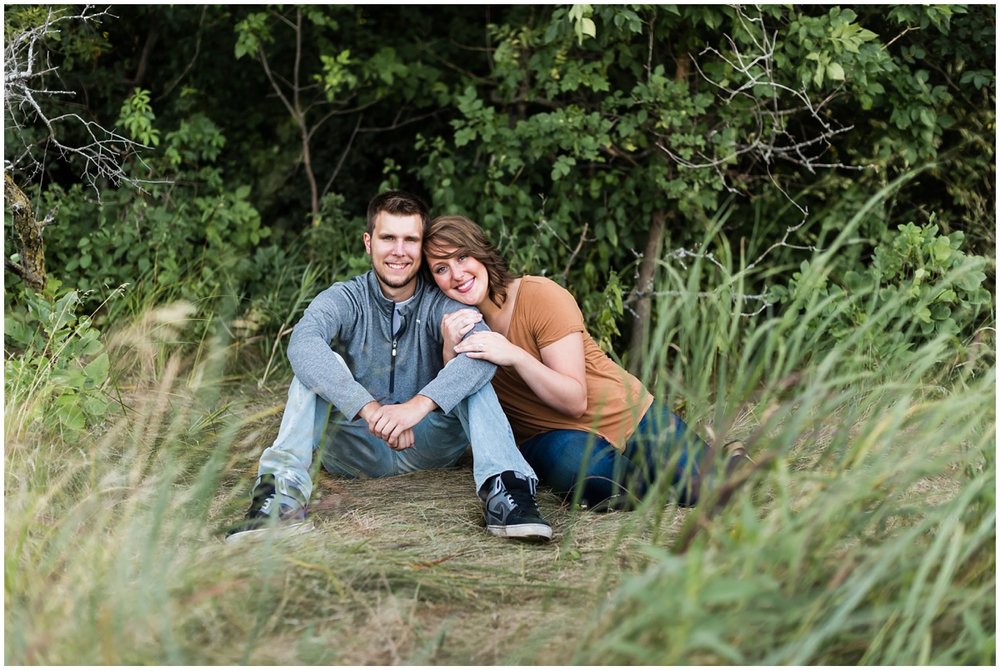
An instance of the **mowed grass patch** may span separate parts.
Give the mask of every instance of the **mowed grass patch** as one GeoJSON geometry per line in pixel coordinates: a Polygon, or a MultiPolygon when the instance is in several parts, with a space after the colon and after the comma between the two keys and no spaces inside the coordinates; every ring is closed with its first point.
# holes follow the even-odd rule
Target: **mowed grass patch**
{"type": "MultiPolygon", "coordinates": [[[[526,543],[493,537],[485,532],[481,504],[476,496],[470,469],[464,465],[455,469],[428,471],[389,478],[357,480],[321,475],[311,508],[314,532],[276,543],[248,543],[237,548],[224,547],[232,561],[256,563],[264,552],[282,569],[273,586],[285,596],[268,621],[270,634],[283,639],[301,636],[303,663],[425,664],[566,663],[572,653],[572,642],[586,613],[596,613],[626,573],[639,562],[649,533],[634,529],[636,512],[595,513],[574,509],[550,493],[540,492],[540,508],[557,533],[551,544],[526,543]]],[[[284,663],[288,648],[277,654],[273,645],[260,645],[246,658],[255,663],[284,663]]],[[[688,513],[673,508],[681,518],[688,513]]]]}

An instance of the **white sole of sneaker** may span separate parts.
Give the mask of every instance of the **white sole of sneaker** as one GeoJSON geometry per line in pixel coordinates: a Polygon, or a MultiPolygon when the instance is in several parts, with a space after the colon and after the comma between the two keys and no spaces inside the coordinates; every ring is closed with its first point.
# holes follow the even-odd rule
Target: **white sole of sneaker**
{"type": "Polygon", "coordinates": [[[228,536],[223,541],[228,544],[234,544],[267,538],[285,538],[297,536],[313,531],[315,528],[310,520],[298,523],[282,525],[274,527],[267,527],[239,532],[228,536]]]}
{"type": "Polygon", "coordinates": [[[552,530],[549,526],[537,524],[522,524],[520,525],[487,525],[487,532],[495,536],[509,538],[525,540],[552,540],[552,530]]]}

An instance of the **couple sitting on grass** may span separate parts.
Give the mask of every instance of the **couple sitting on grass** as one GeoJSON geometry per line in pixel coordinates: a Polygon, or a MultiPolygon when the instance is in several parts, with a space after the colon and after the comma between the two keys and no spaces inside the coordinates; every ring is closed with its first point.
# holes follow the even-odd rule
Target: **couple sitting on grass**
{"type": "MultiPolygon", "coordinates": [[[[511,277],[506,264],[475,223],[461,216],[442,216],[429,223],[428,209],[418,198],[398,190],[377,195],[369,204],[364,242],[373,270],[322,291],[310,304],[292,334],[287,353],[294,373],[277,438],[261,455],[249,512],[227,535],[230,541],[265,531],[298,532],[306,528],[307,505],[314,485],[310,474],[315,449],[326,471],[351,477],[380,477],[454,465],[471,443],[475,488],[485,507],[485,530],[497,536],[527,540],[551,540],[553,530],[540,514],[535,497],[538,482],[596,509],[624,508],[636,503],[659,479],[669,478],[682,506],[696,503],[711,451],[677,416],[602,352],[586,330],[581,312],[571,294],[550,279],[535,276],[511,277]]],[[[736,446],[729,459],[746,459],[745,452],[736,446]]]]}

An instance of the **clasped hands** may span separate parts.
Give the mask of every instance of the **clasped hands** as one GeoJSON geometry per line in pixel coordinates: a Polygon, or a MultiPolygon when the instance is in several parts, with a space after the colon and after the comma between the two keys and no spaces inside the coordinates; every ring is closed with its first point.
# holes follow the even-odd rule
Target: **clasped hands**
{"type": "Polygon", "coordinates": [[[383,405],[374,400],[365,405],[359,413],[359,417],[366,421],[370,432],[385,441],[391,449],[399,451],[413,447],[415,440],[413,429],[420,421],[436,407],[435,403],[427,397],[418,395],[404,403],[383,405]]]}

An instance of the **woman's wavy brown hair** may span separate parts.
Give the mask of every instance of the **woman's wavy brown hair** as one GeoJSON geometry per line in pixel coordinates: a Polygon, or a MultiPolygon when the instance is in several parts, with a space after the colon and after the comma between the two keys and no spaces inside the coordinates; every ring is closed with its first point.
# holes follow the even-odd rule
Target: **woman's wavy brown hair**
{"type": "Polygon", "coordinates": [[[440,258],[452,258],[463,255],[471,256],[483,264],[487,271],[489,283],[488,294],[491,301],[500,308],[506,299],[508,286],[514,278],[510,273],[506,261],[489,241],[482,230],[475,222],[461,215],[446,215],[435,218],[428,227],[423,242],[425,261],[423,269],[428,279],[433,282],[433,275],[429,264],[426,259],[428,253],[440,258]],[[446,254],[445,250],[454,250],[446,254]]]}

